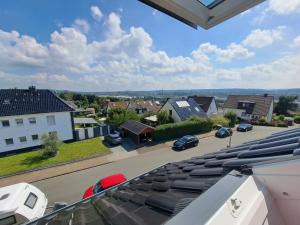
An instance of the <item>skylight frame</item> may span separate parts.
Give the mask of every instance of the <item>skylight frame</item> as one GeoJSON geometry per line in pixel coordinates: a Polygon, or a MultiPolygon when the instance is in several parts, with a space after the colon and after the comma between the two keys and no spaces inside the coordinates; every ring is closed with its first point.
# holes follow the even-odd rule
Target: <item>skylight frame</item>
{"type": "Polygon", "coordinates": [[[200,4],[201,4],[208,8],[208,9],[212,9],[214,8],[225,1],[227,0],[212,0],[212,2],[208,4],[205,4],[203,1],[205,0],[198,0],[200,4]]]}

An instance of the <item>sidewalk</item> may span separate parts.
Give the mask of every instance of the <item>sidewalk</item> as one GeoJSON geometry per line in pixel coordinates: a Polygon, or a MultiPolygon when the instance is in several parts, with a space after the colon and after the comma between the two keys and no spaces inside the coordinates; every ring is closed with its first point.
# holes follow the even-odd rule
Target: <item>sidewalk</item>
{"type": "Polygon", "coordinates": [[[102,165],[114,162],[123,159],[131,157],[138,155],[139,152],[133,151],[131,152],[119,152],[110,154],[105,156],[101,156],[96,158],[89,159],[77,162],[59,166],[51,167],[52,168],[43,169],[18,175],[0,179],[0,187],[14,184],[22,182],[30,183],[42,180],[75,172],[83,170],[102,165]]]}

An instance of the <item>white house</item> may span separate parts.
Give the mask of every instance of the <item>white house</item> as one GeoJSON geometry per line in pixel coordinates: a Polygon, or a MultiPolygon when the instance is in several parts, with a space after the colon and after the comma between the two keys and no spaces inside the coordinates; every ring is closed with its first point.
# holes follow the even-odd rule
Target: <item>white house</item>
{"type": "Polygon", "coordinates": [[[61,141],[69,141],[73,140],[73,118],[72,113],[73,109],[49,90],[39,90],[34,87],[30,87],[29,89],[0,89],[0,154],[2,153],[13,152],[22,149],[27,149],[41,145],[41,136],[46,133],[55,132],[57,133],[58,137],[61,141]]]}
{"type": "Polygon", "coordinates": [[[218,114],[218,111],[215,99],[214,97],[202,96],[198,96],[194,95],[196,96],[190,96],[189,99],[192,98],[204,111],[208,117],[210,117],[218,114]]]}
{"type": "Polygon", "coordinates": [[[253,120],[259,120],[260,118],[264,118],[268,121],[266,122],[271,122],[272,120],[273,111],[274,105],[274,98],[273,96],[269,96],[266,94],[262,96],[258,95],[229,95],[227,99],[224,104],[223,108],[224,114],[231,111],[236,113],[238,118],[248,121],[253,120]]]}
{"type": "Polygon", "coordinates": [[[191,99],[168,99],[168,100],[163,106],[160,111],[166,111],[171,118],[176,122],[187,120],[189,118],[193,116],[206,117],[206,113],[203,110],[194,100],[195,99],[189,98],[191,99]]]}

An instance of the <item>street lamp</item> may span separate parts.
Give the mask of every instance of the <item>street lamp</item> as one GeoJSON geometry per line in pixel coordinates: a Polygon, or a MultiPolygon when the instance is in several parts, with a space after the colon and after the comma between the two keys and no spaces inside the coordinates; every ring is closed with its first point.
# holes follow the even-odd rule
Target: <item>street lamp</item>
{"type": "Polygon", "coordinates": [[[232,136],[233,132],[232,134],[230,131],[228,131],[230,135],[229,138],[229,142],[227,148],[230,148],[231,146],[232,136]]]}

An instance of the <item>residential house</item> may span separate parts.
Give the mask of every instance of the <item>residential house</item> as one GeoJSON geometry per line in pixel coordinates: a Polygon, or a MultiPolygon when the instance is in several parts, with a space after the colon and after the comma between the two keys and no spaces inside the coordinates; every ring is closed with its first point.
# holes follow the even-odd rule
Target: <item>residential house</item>
{"type": "Polygon", "coordinates": [[[34,87],[30,87],[29,89],[0,89],[0,153],[8,152],[40,146],[42,144],[41,137],[44,133],[56,132],[60,141],[68,141],[73,140],[73,118],[72,114],[73,108],[72,108],[52,92],[48,90],[39,90],[34,87]]]}
{"type": "Polygon", "coordinates": [[[236,113],[238,118],[248,121],[253,120],[258,120],[261,118],[266,118],[267,122],[271,122],[272,121],[272,117],[274,104],[274,98],[273,96],[269,96],[266,94],[262,96],[256,95],[229,95],[227,99],[224,104],[223,108],[224,114],[231,111],[236,113]]]}
{"type": "Polygon", "coordinates": [[[190,96],[189,99],[192,98],[198,105],[198,106],[202,108],[208,117],[210,117],[218,114],[218,111],[215,99],[214,97],[200,96],[196,96],[196,95],[194,96],[190,96]]]}
{"type": "Polygon", "coordinates": [[[110,111],[110,110],[119,108],[122,109],[127,110],[129,103],[128,101],[121,101],[113,102],[109,100],[105,100],[107,101],[103,101],[101,105],[101,109],[105,111],[106,112],[110,111]]]}
{"type": "Polygon", "coordinates": [[[138,101],[130,101],[127,109],[133,110],[137,112],[138,114],[142,114],[147,112],[155,114],[156,113],[160,110],[161,106],[160,106],[159,102],[151,101],[145,101],[142,100],[138,101]]]}
{"type": "Polygon", "coordinates": [[[167,101],[162,107],[160,111],[164,111],[168,112],[168,114],[174,121],[175,122],[183,121],[193,116],[206,117],[206,114],[202,108],[197,104],[193,98],[188,98],[190,99],[168,99],[167,101]]]}

